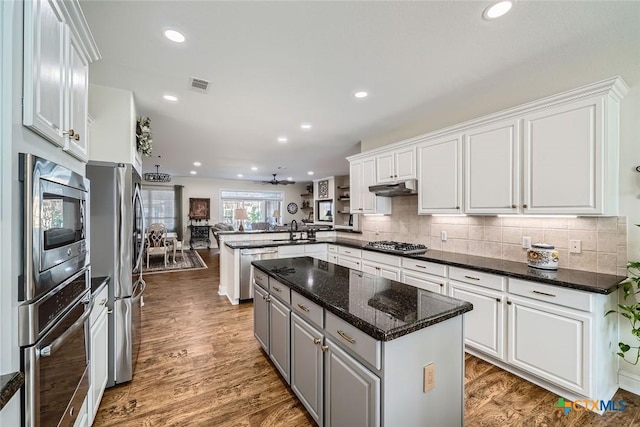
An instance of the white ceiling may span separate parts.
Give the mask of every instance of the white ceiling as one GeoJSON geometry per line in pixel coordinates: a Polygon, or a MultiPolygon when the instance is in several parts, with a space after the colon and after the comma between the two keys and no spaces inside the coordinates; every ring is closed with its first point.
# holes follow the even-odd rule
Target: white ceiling
{"type": "MultiPolygon", "coordinates": [[[[640,3],[636,1],[518,1],[512,11],[501,19],[489,22],[481,18],[482,11],[491,1],[360,1],[340,2],[318,1],[247,2],[189,1],[113,1],[83,0],[81,5],[103,58],[90,66],[90,82],[134,91],[139,114],[151,117],[154,152],[162,158],[144,158],[144,171],[152,171],[157,163],[161,171],[184,177],[196,169],[199,177],[235,179],[240,172],[246,180],[268,179],[277,171],[279,180],[290,176],[299,181],[349,173],[345,157],[360,151],[359,141],[388,132],[437,108],[437,104],[463,87],[476,94],[492,90],[486,83],[510,69],[540,72],[575,53],[598,49],[615,49],[628,43],[637,46],[640,39],[640,3]],[[162,29],[175,27],[184,33],[187,41],[178,45],[163,38],[162,29]],[[211,81],[208,94],[197,93],[189,88],[189,76],[211,81]],[[351,95],[357,90],[367,90],[371,96],[359,101],[351,95]],[[161,99],[164,92],[179,96],[179,101],[173,104],[161,99]],[[302,122],[310,122],[314,128],[305,132],[299,127],[302,122]],[[289,138],[285,145],[276,141],[281,134],[289,138]],[[198,169],[192,165],[195,160],[203,163],[198,169]]],[[[522,76],[512,75],[503,77],[511,86],[522,76]]]]}

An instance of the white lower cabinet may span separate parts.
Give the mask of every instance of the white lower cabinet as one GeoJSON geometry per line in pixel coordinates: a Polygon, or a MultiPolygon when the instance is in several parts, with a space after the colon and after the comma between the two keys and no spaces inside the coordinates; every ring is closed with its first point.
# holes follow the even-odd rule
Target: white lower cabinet
{"type": "Polygon", "coordinates": [[[274,364],[288,384],[290,381],[290,359],[290,320],[291,310],[285,305],[276,299],[271,297],[270,302],[269,327],[269,355],[274,364]]]}
{"type": "Polygon", "coordinates": [[[293,312],[291,316],[291,388],[298,397],[315,421],[321,426],[323,425],[323,347],[324,336],[322,332],[308,323],[293,312]]]}
{"type": "Polygon", "coordinates": [[[88,425],[92,425],[93,423],[108,381],[108,311],[106,303],[108,298],[107,287],[105,287],[94,298],[92,313],[90,319],[90,342],[89,347],[90,363],[89,367],[90,383],[86,405],[87,421],[88,425]]]}
{"type": "Polygon", "coordinates": [[[464,314],[465,318],[465,344],[501,360],[504,360],[504,306],[502,293],[491,289],[451,281],[449,285],[450,289],[450,296],[473,303],[473,310],[464,314]]]}
{"type": "Polygon", "coordinates": [[[591,339],[592,333],[591,320],[589,314],[551,304],[510,296],[508,304],[509,316],[509,340],[508,363],[582,395],[591,396],[592,365],[591,354],[592,343],[591,339]]]}
{"type": "Polygon", "coordinates": [[[401,259],[399,256],[389,255],[368,251],[362,251],[362,271],[377,276],[392,280],[399,281],[401,274],[401,259]]]}
{"type": "Polygon", "coordinates": [[[447,283],[446,279],[439,277],[417,272],[403,270],[400,279],[401,282],[421,289],[442,294],[447,294],[447,283]]]}
{"type": "Polygon", "coordinates": [[[380,425],[379,409],[380,405],[380,379],[352,357],[342,350],[329,339],[326,339],[325,380],[325,426],[340,427],[344,426],[355,427],[376,427],[380,425]]]}
{"type": "Polygon", "coordinates": [[[269,302],[267,299],[269,296],[268,292],[260,286],[254,283],[253,285],[254,291],[253,305],[254,309],[254,335],[265,352],[269,355],[269,302]]]}

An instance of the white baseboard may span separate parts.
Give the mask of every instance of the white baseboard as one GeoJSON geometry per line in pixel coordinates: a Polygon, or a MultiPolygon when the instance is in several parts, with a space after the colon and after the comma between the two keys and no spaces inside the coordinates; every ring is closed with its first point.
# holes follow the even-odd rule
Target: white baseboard
{"type": "Polygon", "coordinates": [[[618,380],[620,388],[640,396],[640,375],[619,369],[618,374],[618,380]]]}

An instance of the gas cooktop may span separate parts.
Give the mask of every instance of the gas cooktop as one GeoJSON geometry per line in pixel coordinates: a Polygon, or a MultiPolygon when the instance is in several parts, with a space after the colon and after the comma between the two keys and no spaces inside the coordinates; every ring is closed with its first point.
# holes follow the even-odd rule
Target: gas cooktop
{"type": "Polygon", "coordinates": [[[407,243],[391,241],[373,241],[375,242],[370,242],[365,246],[368,248],[379,250],[384,252],[388,252],[398,254],[421,254],[427,252],[427,247],[421,244],[407,243]]]}

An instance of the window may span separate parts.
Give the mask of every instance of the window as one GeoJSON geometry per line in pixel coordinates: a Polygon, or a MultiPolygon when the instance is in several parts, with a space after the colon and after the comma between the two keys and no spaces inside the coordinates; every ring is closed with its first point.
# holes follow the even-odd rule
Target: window
{"type": "Polygon", "coordinates": [[[164,223],[168,231],[176,232],[177,216],[176,201],[176,195],[173,187],[143,187],[141,191],[144,204],[144,213],[147,226],[153,223],[164,223]]]}
{"type": "Polygon", "coordinates": [[[236,226],[240,220],[235,219],[235,209],[245,209],[247,213],[248,217],[244,225],[246,229],[251,229],[251,223],[265,222],[271,225],[276,225],[280,219],[273,216],[276,211],[281,212],[284,197],[283,192],[265,191],[235,191],[221,190],[220,197],[221,217],[224,223],[230,224],[236,226]]]}

